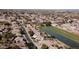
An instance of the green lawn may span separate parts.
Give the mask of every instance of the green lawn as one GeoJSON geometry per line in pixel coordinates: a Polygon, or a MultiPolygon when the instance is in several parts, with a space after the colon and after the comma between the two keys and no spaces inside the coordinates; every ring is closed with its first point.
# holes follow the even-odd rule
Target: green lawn
{"type": "Polygon", "coordinates": [[[78,42],[79,42],[79,36],[74,34],[75,33],[71,33],[64,30],[60,29],[56,27],[43,27],[41,28],[46,28],[51,30],[58,34],[65,36],[65,37],[75,41],[78,42]]]}

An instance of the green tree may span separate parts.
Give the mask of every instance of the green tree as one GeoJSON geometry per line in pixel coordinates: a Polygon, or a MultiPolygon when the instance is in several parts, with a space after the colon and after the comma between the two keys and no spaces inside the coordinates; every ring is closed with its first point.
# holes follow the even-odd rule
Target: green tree
{"type": "Polygon", "coordinates": [[[47,45],[43,44],[41,48],[44,49],[48,49],[49,47],[47,45]]]}

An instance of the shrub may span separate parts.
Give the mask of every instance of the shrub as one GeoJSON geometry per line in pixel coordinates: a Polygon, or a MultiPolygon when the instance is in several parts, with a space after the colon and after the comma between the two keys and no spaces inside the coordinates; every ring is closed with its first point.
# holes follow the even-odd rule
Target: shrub
{"type": "Polygon", "coordinates": [[[44,49],[48,49],[49,47],[47,45],[43,44],[41,48],[44,49]]]}

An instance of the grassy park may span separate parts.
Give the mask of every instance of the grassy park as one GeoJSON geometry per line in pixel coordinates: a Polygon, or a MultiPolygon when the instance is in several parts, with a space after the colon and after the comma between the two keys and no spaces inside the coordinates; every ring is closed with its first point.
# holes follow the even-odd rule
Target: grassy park
{"type": "Polygon", "coordinates": [[[73,33],[68,32],[64,30],[63,30],[56,27],[47,26],[43,27],[40,28],[44,29],[47,29],[52,32],[54,32],[63,36],[70,39],[75,41],[79,43],[79,36],[73,33]]]}

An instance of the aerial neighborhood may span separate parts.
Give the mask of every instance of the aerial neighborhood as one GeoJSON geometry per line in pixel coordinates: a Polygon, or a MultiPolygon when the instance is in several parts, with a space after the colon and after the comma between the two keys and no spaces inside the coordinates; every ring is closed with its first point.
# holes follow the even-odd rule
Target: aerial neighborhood
{"type": "Polygon", "coordinates": [[[78,49],[79,47],[79,11],[69,11],[71,10],[63,11],[62,9],[62,13],[59,9],[59,11],[53,10],[52,11],[50,10],[17,10],[19,9],[15,10],[17,9],[13,10],[11,10],[7,9],[9,10],[3,9],[5,10],[0,10],[0,49],[74,49],[74,48],[78,49]]]}

